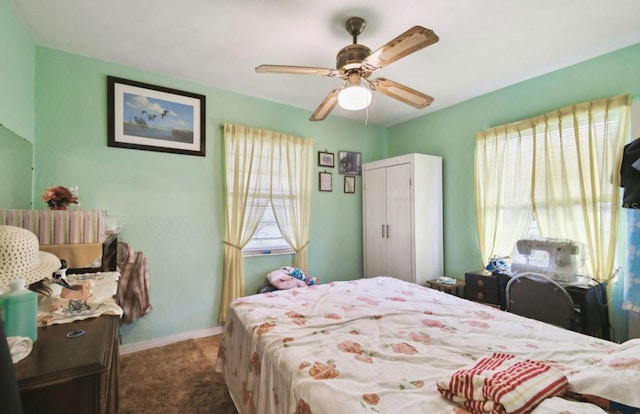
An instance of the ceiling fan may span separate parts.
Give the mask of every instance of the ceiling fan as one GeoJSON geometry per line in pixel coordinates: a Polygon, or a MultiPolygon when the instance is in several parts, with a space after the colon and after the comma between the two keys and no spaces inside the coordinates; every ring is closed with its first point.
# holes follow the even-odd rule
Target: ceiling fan
{"type": "Polygon", "coordinates": [[[420,26],[415,26],[388,42],[373,53],[368,47],[357,43],[357,36],[361,34],[367,24],[363,18],[353,17],[346,20],[345,29],[353,36],[353,44],[346,46],[338,52],[336,59],[336,69],[300,66],[274,65],[261,65],[254,69],[258,73],[268,73],[291,74],[337,77],[346,80],[345,86],[337,88],[329,93],[310,117],[311,121],[323,121],[339,102],[341,107],[350,110],[360,110],[368,107],[371,101],[371,90],[381,93],[419,109],[424,108],[432,103],[434,99],[430,96],[388,79],[382,78],[368,79],[372,73],[398,60],[437,42],[439,38],[433,31],[420,26]]]}

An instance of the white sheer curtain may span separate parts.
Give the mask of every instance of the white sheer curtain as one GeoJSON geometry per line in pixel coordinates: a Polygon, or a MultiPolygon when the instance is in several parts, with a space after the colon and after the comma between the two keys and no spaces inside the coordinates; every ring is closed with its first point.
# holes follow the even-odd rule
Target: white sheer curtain
{"type": "MultiPolygon", "coordinates": [[[[271,203],[283,207],[283,212],[277,213],[276,217],[283,236],[296,250],[296,262],[306,265],[311,198],[311,179],[313,168],[313,140],[303,139],[276,132],[229,124],[225,124],[224,132],[226,183],[226,208],[224,257],[223,293],[219,321],[225,321],[227,309],[231,301],[245,295],[244,268],[242,249],[252,237],[263,215],[266,208],[271,208],[271,203]]],[[[273,212],[279,211],[277,206],[273,212]]]]}
{"type": "Polygon", "coordinates": [[[308,251],[312,193],[313,189],[313,140],[298,138],[281,134],[273,148],[276,153],[273,159],[273,176],[279,179],[272,179],[271,192],[271,199],[274,209],[274,214],[279,228],[284,238],[295,251],[293,266],[307,270],[308,261],[308,251]]]}
{"type": "Polygon", "coordinates": [[[616,97],[579,104],[541,115],[531,119],[481,132],[476,135],[476,211],[481,252],[485,261],[493,255],[508,255],[516,240],[525,236],[534,212],[541,236],[572,239],[584,243],[589,249],[589,262],[586,270],[597,280],[607,280],[613,272],[618,219],[619,169],[625,138],[628,130],[630,106],[630,95],[616,97]]]}
{"type": "Polygon", "coordinates": [[[475,169],[476,211],[478,237],[484,268],[493,256],[509,256],[517,240],[525,236],[531,224],[533,210],[531,202],[533,167],[532,141],[513,125],[507,125],[476,133],[475,169]]]}
{"type": "Polygon", "coordinates": [[[589,249],[586,269],[596,280],[605,281],[612,276],[615,260],[615,253],[619,215],[619,173],[623,147],[628,133],[630,110],[630,95],[624,95],[613,98],[583,103],[545,114],[535,118],[535,147],[536,161],[535,188],[533,200],[540,232],[543,236],[560,237],[583,242],[589,249]]]}

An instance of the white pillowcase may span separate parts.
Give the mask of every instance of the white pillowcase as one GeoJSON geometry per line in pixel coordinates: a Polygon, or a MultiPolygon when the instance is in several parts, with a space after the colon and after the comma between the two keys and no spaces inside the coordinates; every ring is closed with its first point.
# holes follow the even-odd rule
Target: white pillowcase
{"type": "Polygon", "coordinates": [[[595,395],[636,408],[640,408],[640,359],[640,338],[629,340],[603,358],[595,361],[593,366],[575,373],[568,374],[569,384],[569,389],[577,393],[595,395]]]}

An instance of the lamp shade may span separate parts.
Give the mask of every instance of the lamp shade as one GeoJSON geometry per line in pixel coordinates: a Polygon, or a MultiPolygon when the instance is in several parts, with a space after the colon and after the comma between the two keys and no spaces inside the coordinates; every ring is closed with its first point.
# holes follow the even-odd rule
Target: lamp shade
{"type": "Polygon", "coordinates": [[[371,91],[362,85],[357,84],[355,85],[349,86],[341,90],[338,96],[338,101],[340,106],[345,109],[354,111],[357,110],[361,110],[368,107],[371,103],[372,95],[371,91]]]}

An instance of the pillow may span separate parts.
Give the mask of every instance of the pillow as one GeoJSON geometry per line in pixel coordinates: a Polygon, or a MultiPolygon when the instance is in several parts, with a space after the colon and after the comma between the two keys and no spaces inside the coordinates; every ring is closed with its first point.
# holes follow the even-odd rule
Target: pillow
{"type": "Polygon", "coordinates": [[[304,281],[294,277],[290,275],[283,269],[278,269],[271,272],[266,276],[271,285],[275,286],[277,289],[282,290],[291,289],[297,287],[304,287],[307,285],[304,281]]]}
{"type": "Polygon", "coordinates": [[[579,394],[596,396],[632,407],[640,409],[640,366],[640,338],[626,341],[603,358],[595,361],[593,365],[585,369],[569,375],[569,389],[579,394]]]}

